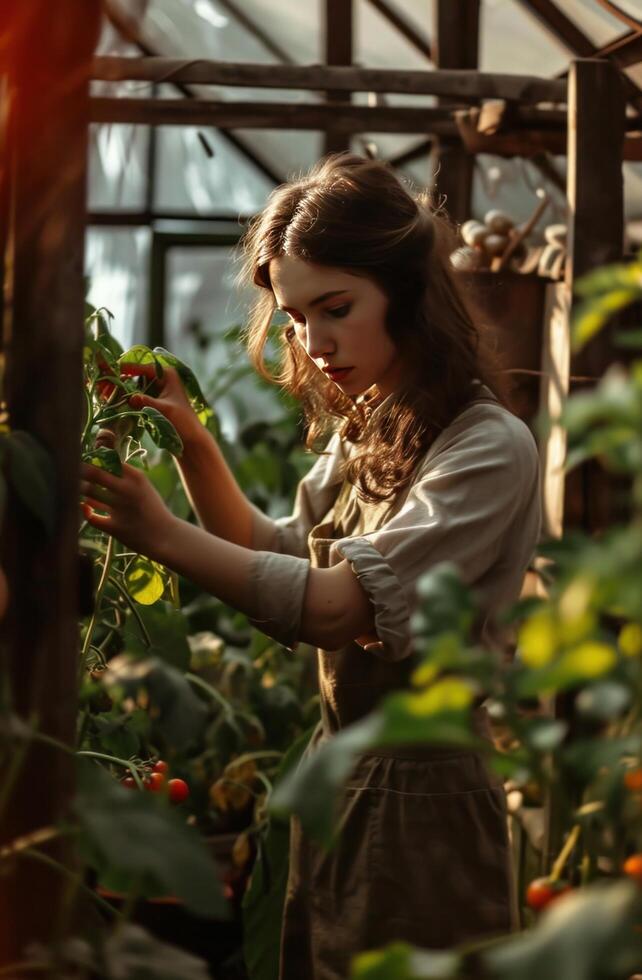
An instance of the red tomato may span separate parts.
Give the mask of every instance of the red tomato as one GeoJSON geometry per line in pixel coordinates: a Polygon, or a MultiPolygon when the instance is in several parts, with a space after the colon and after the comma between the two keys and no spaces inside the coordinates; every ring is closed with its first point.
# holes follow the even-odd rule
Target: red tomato
{"type": "Polygon", "coordinates": [[[640,885],[642,885],[642,853],[637,853],[632,855],[624,862],[622,870],[623,870],[624,874],[640,885]]]}
{"type": "Polygon", "coordinates": [[[152,772],[147,781],[146,782],[146,789],[152,792],[159,792],[164,789],[166,781],[165,774],[158,772],[152,772]]]}
{"type": "Polygon", "coordinates": [[[565,881],[561,880],[553,882],[548,878],[542,877],[532,881],[528,886],[526,893],[526,902],[531,908],[539,911],[546,907],[552,902],[572,890],[571,886],[565,881]]]}
{"type": "Polygon", "coordinates": [[[642,768],[628,769],[624,775],[624,784],[629,791],[634,792],[642,792],[642,768]]]}
{"type": "Polygon", "coordinates": [[[184,801],[189,795],[190,790],[187,783],[181,779],[171,779],[168,784],[169,797],[171,802],[175,804],[178,804],[184,801]]]}
{"type": "Polygon", "coordinates": [[[121,780],[121,785],[128,789],[136,789],[137,785],[133,777],[127,776],[121,780]]]}
{"type": "Polygon", "coordinates": [[[168,772],[169,768],[168,763],[163,760],[158,760],[154,765],[152,771],[155,773],[160,773],[164,774],[168,772]]]}

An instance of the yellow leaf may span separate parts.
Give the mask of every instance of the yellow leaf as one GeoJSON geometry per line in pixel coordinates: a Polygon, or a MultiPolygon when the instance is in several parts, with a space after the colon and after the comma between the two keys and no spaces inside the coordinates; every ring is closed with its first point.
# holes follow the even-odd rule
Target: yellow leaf
{"type": "Polygon", "coordinates": [[[627,623],[622,628],[618,637],[618,645],[621,651],[624,655],[629,657],[636,656],[642,653],[642,627],[636,623],[627,623]]]}
{"type": "Polygon", "coordinates": [[[438,673],[440,668],[433,660],[426,660],[416,668],[412,675],[411,679],[413,684],[418,687],[423,687],[432,682],[438,673]]]}
{"type": "Polygon", "coordinates": [[[527,666],[533,668],[539,668],[547,665],[553,659],[557,645],[557,627],[548,611],[542,611],[534,614],[528,619],[519,632],[518,646],[523,663],[527,666]]]}
{"type": "Polygon", "coordinates": [[[439,681],[422,693],[408,696],[406,704],[410,713],[422,717],[446,711],[462,711],[470,705],[475,695],[469,683],[457,678],[449,677],[439,681]]]}
{"type": "Polygon", "coordinates": [[[615,665],[617,658],[616,653],[612,647],[604,643],[588,641],[567,652],[560,660],[560,667],[581,677],[589,679],[600,676],[609,671],[615,665]]]}
{"type": "Polygon", "coordinates": [[[141,605],[152,605],[161,598],[165,588],[165,581],[161,571],[164,567],[139,556],[130,566],[125,577],[127,587],[133,599],[141,605]]]}

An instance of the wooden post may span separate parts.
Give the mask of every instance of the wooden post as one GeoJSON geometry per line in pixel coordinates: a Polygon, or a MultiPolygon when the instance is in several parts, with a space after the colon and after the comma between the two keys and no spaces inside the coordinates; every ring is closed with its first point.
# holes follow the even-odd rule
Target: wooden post
{"type": "MultiPolygon", "coordinates": [[[[8,237],[12,263],[6,265],[3,343],[6,357],[6,394],[12,428],[28,431],[49,452],[52,462],[53,534],[50,538],[11,493],[2,532],[2,561],[9,579],[10,605],[0,636],[0,651],[3,687],[13,713],[40,732],[73,746],[75,740],[78,657],[78,522],[79,446],[82,404],[82,366],[84,297],[83,262],[88,113],[88,79],[100,21],[99,0],[33,0],[28,4],[9,4],[8,93],[10,112],[3,164],[8,168],[11,215],[8,237]]],[[[22,858],[5,867],[0,878],[0,959],[3,965],[19,960],[27,943],[64,935],[69,926],[68,883],[62,874],[33,860],[22,858]]],[[[61,750],[30,742],[6,807],[0,815],[0,843],[5,845],[35,830],[56,825],[67,812],[73,789],[73,757],[61,750]]],[[[42,848],[57,861],[68,861],[67,845],[42,848]]]]}
{"type": "MultiPolygon", "coordinates": [[[[576,280],[586,273],[607,263],[620,261],[623,255],[624,222],[623,209],[623,175],[622,170],[625,124],[625,93],[620,74],[612,64],[595,58],[572,62],[569,74],[568,121],[568,173],[569,237],[566,282],[572,295],[576,280]]],[[[596,530],[609,524],[612,505],[612,483],[598,464],[590,462],[570,474],[566,487],[566,524],[581,524],[586,530],[596,530]]],[[[599,379],[617,355],[612,340],[617,324],[613,320],[578,353],[571,355],[570,375],[599,379]]]]}
{"type": "MultiPolygon", "coordinates": [[[[478,69],[478,57],[480,7],[479,0],[435,0],[434,10],[435,22],[433,51],[435,64],[438,69],[478,69]]],[[[454,221],[462,222],[471,217],[472,187],[475,157],[467,152],[460,139],[449,140],[442,137],[435,143],[432,156],[435,190],[439,199],[445,197],[446,210],[454,221]]]]}
{"type": "MultiPolygon", "coordinates": [[[[568,104],[567,193],[569,212],[568,256],[564,283],[556,288],[548,325],[549,346],[543,353],[543,369],[557,370],[558,376],[546,387],[548,408],[558,409],[560,395],[573,386],[569,378],[585,375],[598,380],[614,357],[610,330],[606,328],[575,356],[570,351],[569,337],[574,285],[578,277],[606,263],[620,260],[623,252],[623,180],[622,171],[625,124],[625,91],[617,69],[609,63],[594,58],[572,62],[569,74],[568,104]],[[570,376],[564,376],[565,364],[570,376]]],[[[592,462],[579,467],[564,481],[554,465],[564,450],[563,433],[552,431],[544,460],[544,495],[546,528],[554,537],[562,533],[561,514],[565,525],[581,524],[590,531],[608,526],[611,506],[611,479],[597,464],[592,462]]],[[[573,788],[559,786],[552,789],[546,801],[546,828],[542,869],[547,871],[561,846],[564,829],[568,826],[569,808],[577,805],[573,788]]],[[[569,695],[560,695],[551,707],[556,716],[571,720],[569,695]]]]}
{"type": "MultiPolygon", "coordinates": [[[[350,65],[352,61],[353,37],[353,0],[325,0],[324,9],[324,31],[325,61],[327,65],[350,65]]],[[[329,128],[324,132],[324,154],[350,149],[350,134],[329,128]]],[[[327,93],[326,98],[342,102],[351,102],[351,92],[339,93],[327,93]]]]}

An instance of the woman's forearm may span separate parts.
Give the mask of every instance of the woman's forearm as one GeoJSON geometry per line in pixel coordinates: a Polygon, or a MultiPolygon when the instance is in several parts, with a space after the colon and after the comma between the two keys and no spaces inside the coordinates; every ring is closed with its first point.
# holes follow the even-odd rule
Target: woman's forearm
{"type": "Polygon", "coordinates": [[[177,462],[184,489],[202,527],[212,534],[246,548],[252,548],[252,513],[251,506],[236,481],[217,443],[208,431],[203,429],[200,436],[185,446],[184,454],[177,462]]]}
{"type": "MultiPolygon", "coordinates": [[[[275,559],[210,534],[203,529],[173,516],[147,556],[169,567],[255,621],[262,621],[266,607],[278,609],[282,604],[256,590],[255,561],[275,559]]],[[[346,561],[331,569],[312,569],[304,560],[288,556],[291,566],[286,569],[280,584],[271,579],[273,585],[281,589],[288,609],[295,607],[298,624],[294,639],[329,650],[337,649],[348,641],[372,628],[372,607],[346,561]]],[[[267,635],[277,635],[281,625],[275,622],[276,634],[266,628],[267,635]]]]}

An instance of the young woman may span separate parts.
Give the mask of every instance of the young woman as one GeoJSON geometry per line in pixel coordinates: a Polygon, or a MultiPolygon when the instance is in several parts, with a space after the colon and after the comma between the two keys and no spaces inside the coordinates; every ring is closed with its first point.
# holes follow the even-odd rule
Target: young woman
{"type": "MultiPolygon", "coordinates": [[[[517,597],[540,531],[538,455],[528,427],[508,410],[490,387],[498,387],[483,359],[478,333],[451,277],[448,258],[452,245],[446,222],[423,200],[416,200],[387,166],[343,153],[324,159],[303,179],[278,187],[245,236],[246,274],[261,290],[247,330],[249,352],[259,371],[275,308],[286,313],[279,383],[302,400],[310,447],[331,432],[327,446],[298,487],[293,516],[273,521],[245,499],[214,442],[191,411],[174,372],[166,372],[160,397],[133,396],[134,403],[156,406],[176,425],[186,448],[178,466],[202,527],[178,520],[167,509],[142,472],[126,465],[121,479],[86,465],[82,485],[89,521],[132,548],[178,571],[248,616],[262,630],[293,650],[301,640],[317,647],[322,720],[309,748],[368,713],[386,692],[407,686],[415,663],[409,625],[416,603],[415,586],[421,574],[443,560],[455,561],[465,582],[475,589],[481,612],[475,629],[483,643],[502,646],[495,612],[517,597]]],[[[503,789],[475,753],[458,749],[410,746],[381,749],[360,758],[346,789],[339,846],[327,855],[305,838],[296,819],[292,825],[290,874],[284,914],[281,962],[281,980],[344,980],[353,953],[398,939],[433,948],[509,930],[514,920],[503,789]]],[[[478,709],[478,731],[486,732],[483,710],[478,709]]]]}

